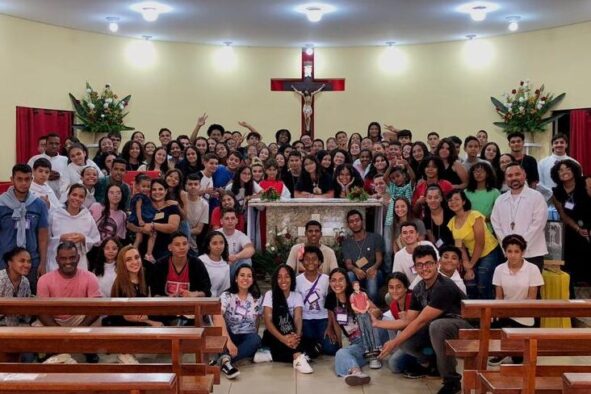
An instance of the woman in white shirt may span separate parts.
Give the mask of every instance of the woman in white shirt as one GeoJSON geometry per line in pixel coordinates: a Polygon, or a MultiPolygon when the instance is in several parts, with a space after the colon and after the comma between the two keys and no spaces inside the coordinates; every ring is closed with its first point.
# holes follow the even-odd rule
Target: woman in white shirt
{"type": "Polygon", "coordinates": [[[228,262],[229,250],[227,241],[223,234],[218,231],[212,231],[206,235],[204,242],[204,254],[200,255],[199,258],[206,268],[211,282],[211,297],[218,297],[226,290],[230,287],[230,270],[228,262]]]}
{"type": "Polygon", "coordinates": [[[96,257],[89,260],[88,270],[96,275],[99,282],[100,289],[103,297],[111,297],[111,292],[114,281],[116,277],[116,266],[117,256],[121,247],[121,245],[118,239],[114,237],[108,237],[103,240],[100,246],[96,257]]]}
{"type": "Polygon", "coordinates": [[[77,183],[81,183],[81,173],[84,168],[89,166],[95,168],[100,177],[104,176],[99,167],[90,159],[88,159],[88,152],[85,146],[81,144],[73,144],[68,151],[68,156],[69,162],[65,173],[60,178],[60,195],[65,194],[70,186],[71,185],[77,183]]]}
{"type": "Polygon", "coordinates": [[[242,209],[246,206],[249,200],[258,196],[258,194],[262,192],[262,189],[257,182],[254,181],[252,177],[252,170],[246,166],[239,168],[234,175],[233,180],[226,186],[226,190],[233,192],[242,209]]]}

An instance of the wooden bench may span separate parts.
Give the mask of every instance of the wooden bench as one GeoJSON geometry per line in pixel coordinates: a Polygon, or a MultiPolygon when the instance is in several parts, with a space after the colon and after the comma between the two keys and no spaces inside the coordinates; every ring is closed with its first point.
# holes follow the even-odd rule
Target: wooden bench
{"type": "Polygon", "coordinates": [[[563,394],[586,394],[591,393],[591,373],[566,373],[562,375],[563,387],[563,394]]]}
{"type": "Polygon", "coordinates": [[[524,317],[570,317],[591,316],[591,300],[532,300],[516,301],[494,300],[462,300],[462,317],[466,319],[479,319],[479,330],[460,330],[460,339],[448,341],[447,346],[447,353],[464,359],[463,392],[468,393],[477,388],[479,383],[478,373],[487,370],[488,356],[508,356],[522,354],[523,348],[521,344],[505,340],[501,340],[500,331],[490,330],[491,318],[524,317]]]}
{"type": "Polygon", "coordinates": [[[198,364],[182,365],[181,355],[185,353],[196,353],[196,359],[200,361],[203,344],[203,328],[189,327],[179,328],[173,327],[159,328],[148,327],[139,329],[134,327],[0,327],[0,336],[1,350],[10,353],[36,352],[59,353],[127,353],[170,354],[171,364],[111,364],[107,363],[95,364],[42,364],[0,363],[0,372],[21,372],[48,373],[52,372],[103,373],[174,372],[179,378],[180,392],[204,394],[212,391],[216,372],[219,380],[219,368],[198,364]]]}
{"type": "Polygon", "coordinates": [[[48,392],[65,393],[90,393],[99,392],[103,393],[154,394],[176,394],[178,390],[176,375],[171,373],[134,373],[128,374],[106,373],[0,373],[0,392],[5,393],[28,393],[37,392],[44,393],[48,392]]]}

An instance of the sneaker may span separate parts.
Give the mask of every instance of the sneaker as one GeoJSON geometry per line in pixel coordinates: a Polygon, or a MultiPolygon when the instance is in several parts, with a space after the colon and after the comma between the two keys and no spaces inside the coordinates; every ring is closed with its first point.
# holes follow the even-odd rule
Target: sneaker
{"type": "Polygon", "coordinates": [[[457,382],[444,382],[443,386],[442,387],[437,393],[438,394],[456,394],[460,392],[461,392],[461,385],[459,381],[457,382]]]}
{"type": "Polygon", "coordinates": [[[293,367],[299,372],[305,374],[309,374],[313,373],[313,370],[306,359],[304,354],[300,354],[293,362],[293,367]]]}
{"type": "Polygon", "coordinates": [[[344,379],[346,384],[350,386],[356,386],[369,384],[371,380],[370,376],[360,371],[346,375],[344,379]]]}
{"type": "Polygon", "coordinates": [[[231,361],[227,361],[221,366],[221,370],[225,375],[228,379],[233,379],[239,376],[240,374],[239,370],[236,367],[232,366],[231,361]]]}
{"type": "Polygon", "coordinates": [[[77,362],[72,358],[70,354],[58,354],[50,357],[43,361],[44,364],[76,364],[77,362]]]}
{"type": "Polygon", "coordinates": [[[139,362],[133,355],[129,354],[118,354],[117,359],[119,363],[124,364],[140,364],[139,362]]]}
{"type": "Polygon", "coordinates": [[[488,365],[491,366],[498,366],[502,364],[505,364],[513,362],[512,361],[511,357],[507,356],[505,357],[490,357],[488,360],[488,365]]]}
{"type": "Polygon", "coordinates": [[[431,366],[425,367],[419,364],[403,372],[403,377],[410,379],[417,379],[425,377],[439,378],[439,374],[435,367],[431,366]]]}
{"type": "Polygon", "coordinates": [[[97,363],[99,362],[99,358],[98,354],[93,353],[91,354],[85,354],[85,358],[87,363],[97,363]]]}
{"type": "Polygon", "coordinates": [[[370,361],[369,359],[369,368],[372,369],[378,369],[382,368],[382,364],[378,359],[374,358],[373,357],[370,361]]]}
{"type": "Polygon", "coordinates": [[[260,348],[255,354],[253,360],[254,363],[258,363],[271,362],[273,361],[272,356],[270,350],[260,348]]]}

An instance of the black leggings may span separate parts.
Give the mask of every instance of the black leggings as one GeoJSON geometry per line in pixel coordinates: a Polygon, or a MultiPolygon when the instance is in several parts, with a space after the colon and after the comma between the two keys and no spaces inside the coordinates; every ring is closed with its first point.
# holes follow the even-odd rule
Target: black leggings
{"type": "Polygon", "coordinates": [[[262,341],[262,345],[269,348],[271,352],[272,357],[274,362],[282,362],[291,363],[293,360],[293,356],[295,353],[302,352],[302,345],[301,341],[296,349],[293,349],[287,346],[280,341],[267,330],[265,330],[263,336],[262,341]]]}

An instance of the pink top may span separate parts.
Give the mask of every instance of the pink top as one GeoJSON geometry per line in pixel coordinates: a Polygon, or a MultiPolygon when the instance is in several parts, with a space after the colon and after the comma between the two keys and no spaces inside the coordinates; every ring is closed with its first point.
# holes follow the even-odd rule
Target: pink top
{"type": "Polygon", "coordinates": [[[355,309],[363,311],[364,310],[368,307],[368,297],[366,293],[365,292],[355,293],[355,292],[351,294],[350,298],[350,302],[355,308],[355,309]]]}

